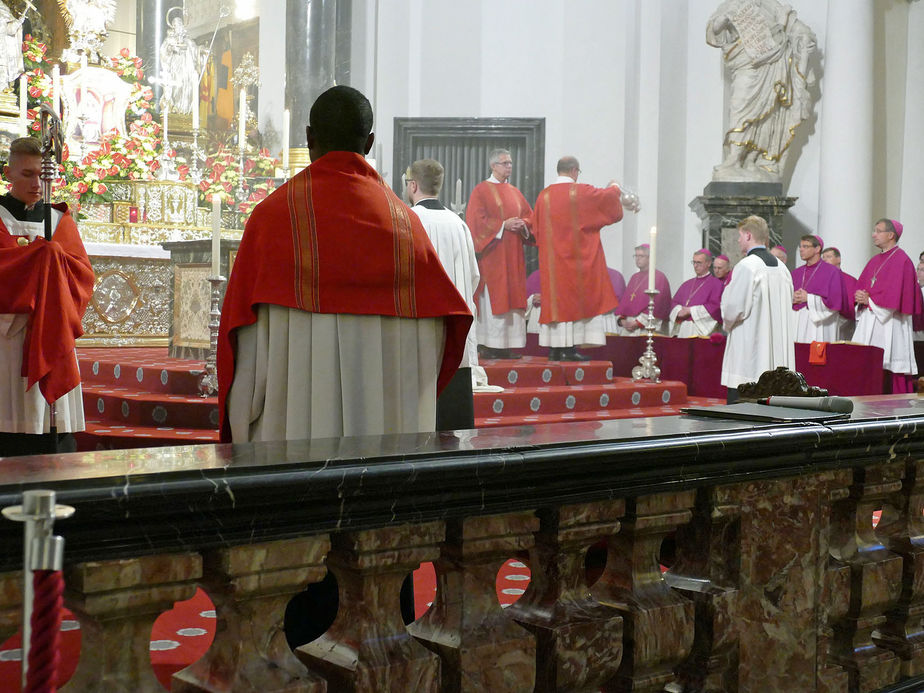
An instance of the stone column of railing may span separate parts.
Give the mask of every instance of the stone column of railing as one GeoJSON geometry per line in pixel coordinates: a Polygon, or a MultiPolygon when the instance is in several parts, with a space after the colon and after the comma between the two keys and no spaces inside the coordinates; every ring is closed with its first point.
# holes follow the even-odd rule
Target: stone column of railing
{"type": "Polygon", "coordinates": [[[825,508],[819,519],[820,553],[826,558],[821,571],[821,594],[816,612],[817,654],[816,672],[817,690],[821,693],[840,693],[849,689],[849,676],[847,670],[838,663],[834,645],[833,625],[846,619],[850,609],[851,569],[849,565],[832,557],[832,546],[838,543],[837,534],[832,532],[837,507],[849,498],[853,475],[850,469],[829,473],[830,481],[825,496],[825,508]]]}
{"type": "Polygon", "coordinates": [[[876,529],[877,535],[887,538],[887,547],[902,557],[903,561],[902,591],[897,603],[886,615],[887,619],[873,638],[877,645],[892,650],[901,658],[901,676],[908,677],[924,674],[924,460],[913,459],[908,462],[902,489],[883,507],[881,519],[876,529]]]}
{"type": "Polygon", "coordinates": [[[535,682],[536,654],[535,636],[507,616],[497,600],[496,577],[505,560],[533,546],[533,534],[539,527],[539,521],[533,510],[507,514],[447,520],[446,537],[435,565],[437,580],[436,600],[430,610],[408,628],[415,638],[440,655],[442,667],[442,691],[503,691],[512,693],[533,691],[535,682]]]}
{"type": "Polygon", "coordinates": [[[694,630],[694,604],[669,587],[662,577],[658,560],[660,547],[665,538],[691,519],[695,490],[675,493],[663,493],[627,499],[627,509],[620,531],[608,539],[608,556],[604,572],[592,589],[593,596],[601,603],[614,606],[623,612],[626,634],[621,665],[616,675],[608,684],[608,690],[659,691],[675,679],[674,669],[687,657],[693,644],[694,630]]]}
{"type": "Polygon", "coordinates": [[[695,635],[690,657],[678,668],[685,690],[728,691],[737,689],[739,655],[738,651],[737,606],[740,582],[741,554],[741,508],[736,486],[698,489],[691,522],[678,528],[676,539],[676,562],[665,576],[666,581],[695,604],[695,635]]]}
{"type": "Polygon", "coordinates": [[[212,645],[201,659],[174,675],[171,691],[186,693],[224,691],[284,691],[306,693],[323,693],[327,688],[326,681],[308,671],[294,655],[286,640],[284,629],[285,608],[291,598],[307,584],[320,581],[327,572],[324,561],[331,545],[327,534],[310,537],[213,550],[204,553],[203,586],[216,607],[216,634],[212,645]]]}
{"type": "Polygon", "coordinates": [[[74,675],[62,689],[62,693],[104,692],[163,693],[163,688],[155,676],[151,667],[149,643],[154,622],[161,613],[172,608],[175,602],[186,600],[192,597],[202,573],[202,559],[197,553],[175,553],[117,560],[80,563],[66,568],[65,575],[66,585],[65,602],[80,622],[82,638],[80,659],[74,675]]]}
{"type": "Polygon", "coordinates": [[[0,642],[3,642],[17,631],[20,627],[22,603],[22,572],[14,572],[0,573],[0,642]]]}
{"type": "Polygon", "coordinates": [[[831,552],[835,559],[849,566],[851,573],[849,610],[846,617],[833,623],[832,659],[846,669],[850,677],[851,688],[861,691],[871,691],[898,681],[900,673],[900,661],[893,651],[877,646],[872,639],[873,632],[885,623],[887,611],[894,607],[902,591],[903,558],[883,546],[872,525],[873,512],[901,488],[905,467],[904,461],[885,464],[854,468],[849,498],[835,504],[832,525],[831,552]]]}
{"type": "Polygon", "coordinates": [[[408,524],[385,528],[333,534],[327,564],[337,581],[339,592],[339,607],[335,621],[324,635],[296,649],[296,654],[307,667],[325,678],[331,691],[439,691],[440,659],[417,642],[408,632],[402,620],[400,608],[400,593],[402,582],[420,563],[436,559],[445,530],[442,521],[413,525],[408,524]]]}
{"type": "Polygon", "coordinates": [[[619,531],[619,519],[625,513],[625,501],[617,500],[539,510],[540,526],[534,549],[530,552],[531,582],[522,597],[507,609],[507,615],[532,632],[537,640],[536,691],[597,690],[617,673],[622,657],[623,619],[615,608],[601,604],[592,597],[586,579],[585,556],[589,546],[619,531]]]}

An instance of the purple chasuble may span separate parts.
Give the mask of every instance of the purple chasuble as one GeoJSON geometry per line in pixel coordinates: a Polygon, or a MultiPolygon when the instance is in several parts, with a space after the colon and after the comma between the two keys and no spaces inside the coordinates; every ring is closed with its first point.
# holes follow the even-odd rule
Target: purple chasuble
{"type": "MultiPolygon", "coordinates": [[[[625,290],[620,297],[617,315],[624,317],[634,317],[648,310],[648,295],[644,293],[648,286],[648,270],[635,272],[629,280],[625,290]]],[[[655,288],[660,292],[655,298],[654,309],[653,313],[655,318],[663,320],[669,318],[671,303],[671,296],[669,283],[666,277],[659,269],[655,271],[655,288]]]]}
{"type": "MultiPolygon", "coordinates": [[[[837,267],[819,259],[813,266],[803,265],[792,271],[793,290],[803,289],[808,293],[820,296],[825,306],[833,311],[842,312],[847,298],[842,274],[837,267]]],[[[800,310],[807,307],[807,302],[793,304],[793,310],[800,310]]]]}
{"type": "Polygon", "coordinates": [[[683,307],[702,305],[714,320],[721,322],[720,300],[724,287],[723,281],[710,274],[700,277],[695,277],[683,282],[672,299],[671,310],[675,306],[679,305],[683,307]]]}

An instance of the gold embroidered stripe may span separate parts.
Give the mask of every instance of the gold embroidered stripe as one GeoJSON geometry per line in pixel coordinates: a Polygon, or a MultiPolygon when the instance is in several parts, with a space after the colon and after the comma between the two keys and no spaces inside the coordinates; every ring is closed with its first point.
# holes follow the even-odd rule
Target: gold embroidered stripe
{"type": "Polygon", "coordinates": [[[396,311],[400,317],[416,317],[416,301],[414,293],[415,272],[413,235],[411,221],[409,216],[410,212],[406,207],[397,203],[397,199],[386,191],[384,181],[380,180],[384,194],[388,204],[392,222],[394,242],[394,295],[396,311]]]}
{"type": "Polygon", "coordinates": [[[293,238],[295,265],[295,294],[299,309],[311,312],[320,312],[317,230],[311,191],[310,171],[306,169],[304,174],[295,176],[290,180],[287,194],[293,238]]]}
{"type": "Polygon", "coordinates": [[[582,263],[583,259],[581,255],[581,237],[583,232],[580,223],[577,194],[578,190],[575,182],[569,185],[569,206],[572,235],[572,256],[576,269],[576,294],[579,313],[584,316],[585,310],[586,289],[585,284],[585,272],[582,263]]]}

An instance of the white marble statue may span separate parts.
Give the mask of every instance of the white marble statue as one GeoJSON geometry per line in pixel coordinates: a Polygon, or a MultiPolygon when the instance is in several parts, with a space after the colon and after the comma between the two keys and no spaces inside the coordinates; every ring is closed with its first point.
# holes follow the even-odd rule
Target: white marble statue
{"type": "Polygon", "coordinates": [[[814,76],[808,69],[809,59],[816,47],[816,37],[790,7],[775,0],[724,0],[709,20],[706,31],[707,44],[723,49],[726,77],[730,84],[728,99],[728,126],[724,141],[724,161],[713,170],[713,181],[744,181],[779,182],[796,127],[810,115],[813,101],[808,88],[814,84],[814,76]]]}
{"type": "Polygon", "coordinates": [[[62,52],[62,59],[71,62],[79,62],[81,54],[85,54],[91,62],[100,60],[100,51],[108,33],[108,28],[115,18],[116,0],[57,0],[69,32],[70,46],[62,52]]]}
{"type": "Polygon", "coordinates": [[[0,90],[4,89],[22,74],[24,69],[22,46],[22,32],[21,28],[25,18],[25,11],[19,19],[14,18],[11,11],[5,3],[0,2],[0,28],[3,32],[0,36],[0,90]]]}
{"type": "Polygon", "coordinates": [[[199,76],[207,58],[207,50],[203,47],[199,47],[189,36],[182,17],[179,13],[180,8],[172,8],[167,12],[168,30],[167,35],[160,47],[160,52],[163,80],[163,103],[167,105],[173,113],[191,113],[193,108],[197,103],[199,76]],[[170,19],[174,10],[178,11],[170,19]]]}

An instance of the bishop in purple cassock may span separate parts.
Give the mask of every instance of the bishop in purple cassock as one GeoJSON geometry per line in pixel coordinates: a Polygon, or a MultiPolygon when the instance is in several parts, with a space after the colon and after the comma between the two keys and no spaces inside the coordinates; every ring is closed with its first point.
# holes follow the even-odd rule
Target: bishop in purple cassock
{"type": "MultiPolygon", "coordinates": [[[[631,276],[624,291],[620,297],[617,312],[618,333],[622,335],[641,335],[640,331],[647,327],[649,297],[644,291],[648,288],[649,244],[643,244],[635,248],[635,264],[639,271],[631,276]]],[[[671,301],[671,293],[669,283],[665,275],[661,271],[655,270],[655,287],[659,292],[655,298],[653,314],[654,320],[652,327],[656,332],[667,333],[664,323],[669,317],[671,301]]]]}
{"type": "Polygon", "coordinates": [[[793,290],[793,309],[796,318],[795,335],[795,342],[833,342],[838,339],[839,317],[843,309],[845,300],[845,286],[842,274],[835,266],[822,260],[821,255],[824,246],[821,237],[807,233],[800,238],[799,253],[804,264],[792,271],[793,290]]]}
{"type": "Polygon", "coordinates": [[[687,337],[707,337],[718,329],[721,323],[720,299],[725,286],[722,281],[711,274],[712,254],[706,249],[700,249],[693,254],[693,265],[696,276],[682,283],[673,298],[669,320],[670,336],[687,337]]]}
{"type": "Polygon", "coordinates": [[[884,385],[887,392],[912,392],[917,371],[913,345],[913,333],[916,323],[920,323],[924,307],[914,265],[908,256],[897,244],[903,230],[902,224],[896,220],[882,219],[876,223],[872,236],[874,245],[881,251],[870,259],[859,278],[855,295],[857,323],[853,341],[884,348],[883,369],[887,371],[884,385]]]}

